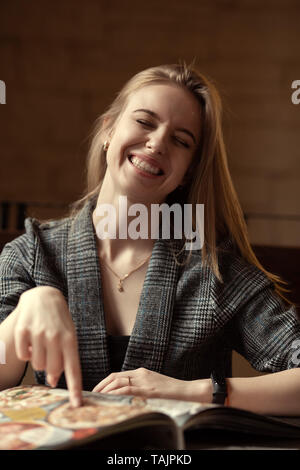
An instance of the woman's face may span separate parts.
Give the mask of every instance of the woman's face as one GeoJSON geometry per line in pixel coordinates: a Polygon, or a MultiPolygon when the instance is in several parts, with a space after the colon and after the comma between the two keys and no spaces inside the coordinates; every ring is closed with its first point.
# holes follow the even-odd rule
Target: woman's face
{"type": "Polygon", "coordinates": [[[127,105],[118,119],[111,135],[107,156],[108,171],[120,194],[125,195],[134,200],[149,202],[161,202],[182,183],[185,175],[192,161],[196,149],[199,144],[200,126],[200,105],[193,95],[179,86],[166,84],[156,84],[143,87],[131,95],[127,105]]]}

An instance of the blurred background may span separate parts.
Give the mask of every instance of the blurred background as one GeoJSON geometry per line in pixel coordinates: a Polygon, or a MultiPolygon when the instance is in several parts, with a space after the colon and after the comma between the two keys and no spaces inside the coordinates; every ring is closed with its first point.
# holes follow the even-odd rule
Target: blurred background
{"type": "MultiPolygon", "coordinates": [[[[251,240],[258,255],[266,267],[285,277],[290,283],[292,300],[298,301],[300,288],[300,106],[292,103],[292,82],[300,78],[300,2],[296,0],[151,0],[144,2],[133,0],[58,0],[50,2],[43,0],[16,0],[0,3],[0,79],[6,83],[6,104],[0,106],[0,205],[0,245],[23,230],[24,215],[46,218],[61,216],[72,202],[81,196],[85,179],[85,161],[94,120],[106,109],[126,80],[138,71],[151,66],[183,60],[188,63],[194,60],[198,69],[213,79],[223,98],[225,138],[231,172],[247,221],[251,240]]],[[[243,375],[245,369],[236,364],[236,374],[243,375]]]]}

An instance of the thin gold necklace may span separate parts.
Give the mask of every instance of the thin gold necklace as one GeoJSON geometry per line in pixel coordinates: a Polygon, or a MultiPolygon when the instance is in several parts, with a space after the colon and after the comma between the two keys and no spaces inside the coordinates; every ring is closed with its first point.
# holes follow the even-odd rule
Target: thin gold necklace
{"type": "Polygon", "coordinates": [[[120,293],[124,291],[123,284],[123,282],[133,273],[139,269],[141,267],[150,259],[151,255],[151,253],[144,261],[135,268],[128,273],[121,277],[109,266],[103,258],[101,258],[102,261],[112,273],[116,276],[118,280],[118,284],[117,287],[120,293]]]}

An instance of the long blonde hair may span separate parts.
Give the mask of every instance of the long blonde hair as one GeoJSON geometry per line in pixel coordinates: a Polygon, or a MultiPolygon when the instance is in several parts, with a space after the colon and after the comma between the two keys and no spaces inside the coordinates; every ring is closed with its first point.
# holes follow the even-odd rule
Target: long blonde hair
{"type": "Polygon", "coordinates": [[[105,152],[103,148],[104,140],[104,134],[110,132],[127,104],[132,93],[145,86],[158,83],[175,84],[191,92],[201,105],[201,116],[200,145],[194,157],[187,174],[187,181],[183,192],[175,190],[168,200],[190,203],[194,208],[196,204],[204,204],[205,212],[204,245],[202,251],[202,260],[209,265],[218,279],[222,282],[221,274],[219,269],[217,245],[219,240],[226,236],[230,238],[237,247],[242,257],[265,273],[274,284],[275,289],[280,296],[289,303],[282,293],[288,291],[281,285],[286,283],[277,276],[265,270],[254,254],[249,241],[247,228],[242,210],[229,172],[222,128],[222,107],[220,97],[213,83],[195,69],[184,64],[174,64],[149,68],[133,76],[124,86],[106,112],[97,119],[87,161],[87,186],[83,197],[73,205],[73,215],[88,201],[98,195],[107,168],[105,152]]]}

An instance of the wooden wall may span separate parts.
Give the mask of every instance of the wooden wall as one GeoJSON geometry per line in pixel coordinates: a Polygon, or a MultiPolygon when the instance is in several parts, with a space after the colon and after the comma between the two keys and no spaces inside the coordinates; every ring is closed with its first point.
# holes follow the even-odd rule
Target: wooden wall
{"type": "Polygon", "coordinates": [[[148,66],[183,60],[190,61],[195,59],[199,68],[214,79],[224,97],[226,139],[233,178],[245,211],[250,213],[249,226],[252,241],[259,244],[299,246],[300,222],[299,172],[300,166],[299,143],[300,106],[291,103],[291,82],[300,78],[300,38],[299,27],[300,5],[298,0],[191,0],[184,1],[164,0],[151,0],[147,2],[114,0],[65,0],[50,2],[43,0],[16,0],[12,2],[0,2],[0,79],[6,82],[7,104],[0,106],[0,151],[1,157],[0,200],[68,203],[80,195],[84,184],[84,163],[88,145],[88,137],[96,118],[112,100],[117,91],[132,74],[148,66]]]}

